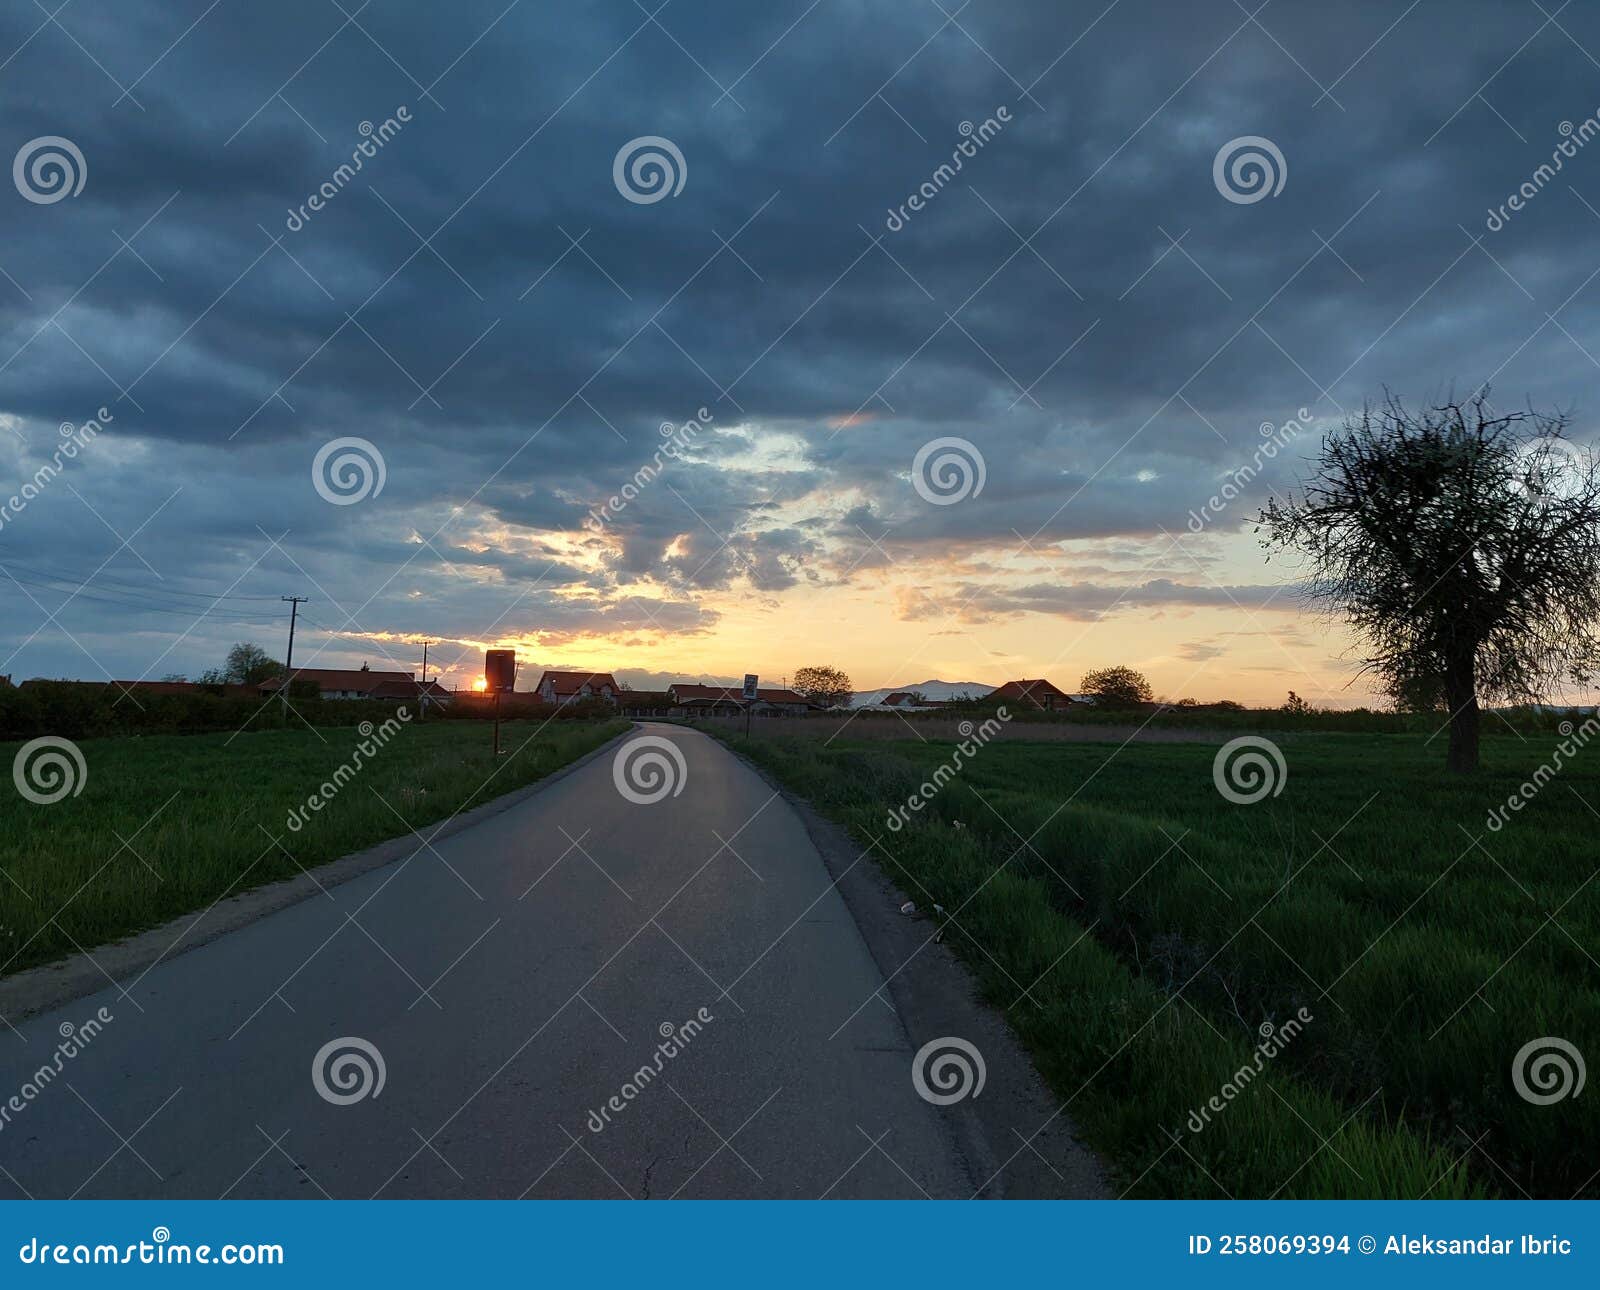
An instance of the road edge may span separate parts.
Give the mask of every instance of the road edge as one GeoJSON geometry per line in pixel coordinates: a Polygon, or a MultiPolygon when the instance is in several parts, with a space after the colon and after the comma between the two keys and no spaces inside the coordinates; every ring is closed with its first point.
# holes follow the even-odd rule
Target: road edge
{"type": "Polygon", "coordinates": [[[305,871],[294,877],[252,888],[134,935],[0,979],[0,1016],[8,1025],[110,987],[124,989],[122,982],[169,958],[175,959],[222,936],[331,888],[408,857],[424,846],[516,806],[596,760],[639,728],[634,720],[626,728],[596,748],[543,777],[437,823],[418,845],[412,834],[392,838],[305,871]]]}
{"type": "Polygon", "coordinates": [[[969,969],[944,943],[931,942],[932,924],[899,912],[909,898],[844,828],[742,753],[718,739],[723,748],[765,781],[798,814],[879,969],[910,1041],[917,1046],[953,1034],[976,1044],[987,1068],[983,1095],[939,1109],[980,1184],[975,1199],[1110,1199],[1109,1169],[1078,1132],[1076,1124],[1035,1067],[1031,1055],[1001,1013],[981,998],[969,969]]]}

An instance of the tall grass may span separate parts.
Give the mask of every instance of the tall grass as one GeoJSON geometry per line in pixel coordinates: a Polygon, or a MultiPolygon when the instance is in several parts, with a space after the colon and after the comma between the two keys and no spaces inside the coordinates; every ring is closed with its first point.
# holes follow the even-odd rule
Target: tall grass
{"type": "Polygon", "coordinates": [[[916,897],[951,910],[953,936],[1082,1122],[1148,1195],[1441,1195],[1472,1189],[1514,1195],[1594,1194],[1600,1144],[1600,1106],[1591,1096],[1535,1107],[1514,1092],[1510,1065],[1526,1041],[1554,1033],[1593,1053],[1600,1030],[1600,900],[1588,803],[1600,804],[1600,764],[1579,761],[1500,833],[1486,833],[1484,818],[1549,752],[1540,740],[1486,740],[1487,773],[1467,779],[1445,777],[1438,748],[1417,737],[1284,737],[1289,774],[1283,795],[1249,807],[1226,802],[1212,786],[1212,749],[1186,745],[989,744],[901,833],[887,831],[885,816],[950,755],[950,744],[839,744],[770,737],[736,744],[853,828],[916,897]],[[1217,1089],[1227,1065],[1244,1063],[1262,1023],[1281,1023],[1304,1006],[1314,1017],[1249,1093],[1196,1135],[1183,1133],[1182,1118],[1217,1089]],[[1298,1117],[1322,1129],[1332,1113],[1368,1137],[1369,1170],[1336,1140],[1296,1175],[1302,1157],[1318,1146],[1298,1117]],[[1086,928],[1092,933],[1050,967],[1086,928]]]}

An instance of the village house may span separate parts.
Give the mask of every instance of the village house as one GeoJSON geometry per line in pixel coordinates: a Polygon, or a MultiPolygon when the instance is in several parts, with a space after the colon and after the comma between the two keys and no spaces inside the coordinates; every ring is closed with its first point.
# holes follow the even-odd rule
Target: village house
{"type": "Polygon", "coordinates": [[[1048,711],[1063,710],[1071,706],[1075,699],[1045,679],[1024,679],[1007,682],[991,692],[986,698],[997,702],[1048,711]]]}
{"type": "Polygon", "coordinates": [[[364,665],[359,669],[296,668],[288,677],[275,677],[261,683],[256,689],[263,696],[276,695],[285,683],[293,687],[314,684],[321,698],[327,700],[368,700],[391,701],[419,700],[435,704],[449,703],[452,694],[435,681],[419,682],[413,673],[398,671],[377,671],[364,665]]]}
{"type": "Polygon", "coordinates": [[[897,691],[883,697],[878,706],[899,711],[918,711],[927,709],[933,706],[911,691],[897,691]]]}
{"type": "MultiPolygon", "coordinates": [[[[674,684],[667,691],[674,706],[682,708],[687,715],[704,714],[731,714],[744,712],[742,689],[698,684],[674,684]]],[[[793,690],[775,687],[759,687],[751,711],[757,715],[803,716],[819,707],[793,690]]]]}
{"type": "Polygon", "coordinates": [[[921,697],[914,691],[905,690],[891,692],[875,702],[862,704],[855,710],[861,712],[888,712],[907,713],[932,711],[946,705],[940,702],[931,701],[921,697]]]}
{"type": "Polygon", "coordinates": [[[589,672],[546,670],[533,689],[540,701],[556,706],[563,706],[586,699],[598,699],[615,704],[623,691],[610,672],[589,672]]]}

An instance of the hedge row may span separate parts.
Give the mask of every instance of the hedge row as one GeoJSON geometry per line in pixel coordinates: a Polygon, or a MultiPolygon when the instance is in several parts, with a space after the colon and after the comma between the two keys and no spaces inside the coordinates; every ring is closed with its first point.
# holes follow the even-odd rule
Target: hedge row
{"type": "MultiPolygon", "coordinates": [[[[200,733],[209,731],[277,728],[283,725],[350,726],[366,721],[380,723],[402,706],[393,702],[292,697],[287,715],[278,701],[253,696],[124,692],[115,687],[69,682],[33,682],[21,687],[0,686],[0,740],[19,740],[47,734],[76,738],[155,733],[200,733]]],[[[615,710],[602,702],[574,704],[564,708],[520,699],[502,700],[500,714],[503,720],[585,719],[615,714],[615,710]]],[[[494,702],[479,696],[459,696],[448,705],[429,705],[426,719],[483,720],[494,717],[494,702]]],[[[416,717],[418,704],[405,704],[416,717]]]]}
{"type": "MultiPolygon", "coordinates": [[[[1444,713],[1407,713],[1367,709],[1294,711],[1211,705],[1146,705],[1120,708],[1083,705],[1056,711],[1029,709],[1013,703],[1006,706],[1013,721],[1121,726],[1140,725],[1168,729],[1333,732],[1369,734],[1434,734],[1447,723],[1444,713]]],[[[1583,710],[1515,708],[1483,713],[1480,719],[1483,734],[1551,732],[1567,720],[1579,725],[1588,713],[1583,710]]],[[[997,705],[986,698],[968,703],[952,703],[925,714],[904,714],[913,719],[924,715],[943,719],[993,714],[997,705]]]]}

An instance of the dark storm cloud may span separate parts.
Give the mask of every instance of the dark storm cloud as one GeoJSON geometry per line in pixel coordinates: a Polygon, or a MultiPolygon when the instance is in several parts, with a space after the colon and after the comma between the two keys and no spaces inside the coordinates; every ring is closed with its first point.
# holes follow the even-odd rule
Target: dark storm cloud
{"type": "MultiPolygon", "coordinates": [[[[76,0],[52,23],[25,6],[0,14],[0,100],[10,153],[40,134],[70,137],[89,160],[84,193],[51,205],[0,201],[0,458],[10,479],[29,478],[60,423],[112,410],[115,443],[59,480],[0,532],[0,557],[157,583],[140,558],[174,584],[261,595],[316,583],[328,619],[391,635],[707,629],[706,595],[739,583],[768,598],[806,582],[845,580],[902,562],[1171,533],[1258,449],[1261,424],[1317,417],[1297,449],[1266,463],[1217,529],[1240,525],[1321,429],[1386,382],[1412,397],[1491,376],[1506,399],[1595,406],[1594,272],[1600,261],[1600,147],[1580,153],[1497,233],[1484,221],[1600,103],[1600,12],[1495,3],[1272,3],[1251,17],[1227,0],[1131,0],[1090,9],[1046,3],[892,4],[674,0],[652,19],[636,4],[381,3],[356,12],[316,0],[214,9],[194,0],[137,13],[107,0],[76,0]],[[312,455],[342,434],[378,443],[389,471],[382,494],[345,509],[311,490],[312,455]],[[613,155],[647,133],[671,138],[689,162],[682,195],[652,205],[625,202],[612,184],[613,155]],[[1212,184],[1213,155],[1240,135],[1267,135],[1288,159],[1284,191],[1252,205],[1226,202],[1212,184]],[[984,455],[985,488],[957,505],[930,506],[912,485],[916,450],[939,435],[969,438],[984,455]],[[715,427],[596,536],[582,522],[656,452],[661,422],[683,423],[705,407],[715,427]],[[408,118],[318,212],[300,209],[402,105],[408,118]],[[949,181],[935,178],[974,124],[1002,123],[949,181]],[[652,577],[647,615],[608,591],[652,577]],[[931,181],[936,193],[891,232],[885,218],[931,181]]],[[[1216,603],[1208,549],[1140,577],[1131,563],[1120,582],[1077,567],[979,597],[980,612],[1097,614],[1111,596],[1139,605],[1216,603]]],[[[135,674],[156,654],[110,626],[132,612],[80,599],[62,620],[135,674]]],[[[201,626],[178,652],[187,664],[254,621],[201,626]]],[[[41,611],[23,601],[7,652],[36,627],[41,611]]],[[[34,644],[16,667],[53,670],[34,644]]],[[[1266,592],[1228,584],[1250,606],[1266,592]]]]}

